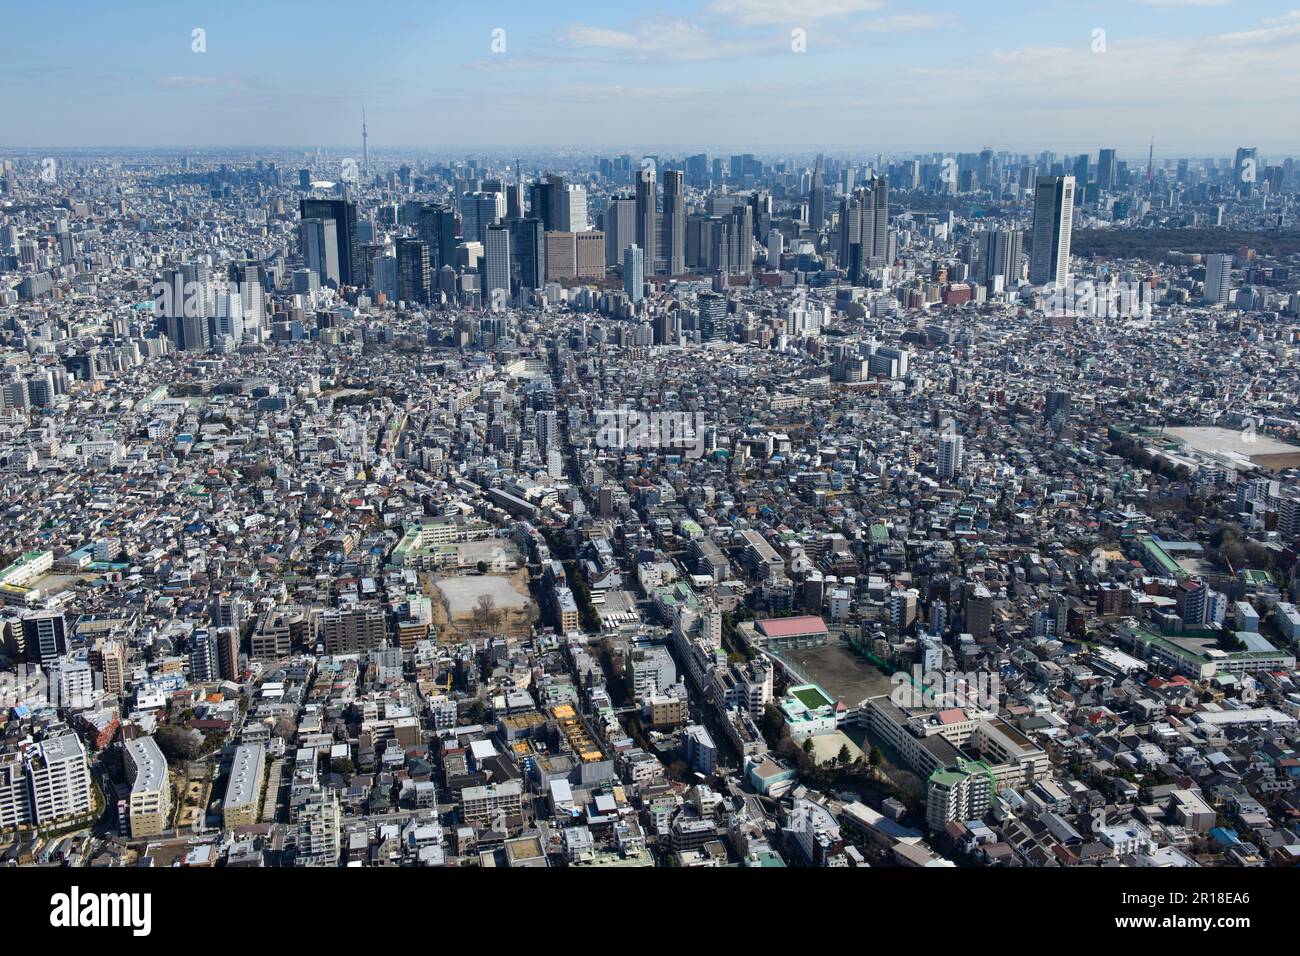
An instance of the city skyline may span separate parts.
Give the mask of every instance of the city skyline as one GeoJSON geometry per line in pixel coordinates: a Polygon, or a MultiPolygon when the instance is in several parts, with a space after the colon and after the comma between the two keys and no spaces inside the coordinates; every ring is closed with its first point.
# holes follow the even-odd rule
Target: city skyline
{"type": "Polygon", "coordinates": [[[1132,0],[1128,2],[1019,4],[997,19],[948,1],[908,4],[883,0],[827,0],[806,5],[783,0],[682,0],[638,14],[583,2],[549,15],[512,2],[486,11],[434,11],[416,4],[397,4],[386,17],[353,23],[348,9],[330,2],[316,6],[312,16],[236,3],[218,12],[200,5],[140,3],[125,12],[62,5],[10,13],[13,38],[40,29],[48,13],[75,15],[82,30],[44,33],[39,44],[1,44],[0,78],[15,94],[3,147],[231,147],[278,143],[361,149],[361,114],[366,110],[372,156],[389,149],[640,146],[771,149],[799,147],[901,151],[996,146],[1017,151],[1046,143],[1069,153],[1109,141],[1124,155],[1141,154],[1153,139],[1162,155],[1217,155],[1247,141],[1274,155],[1300,151],[1281,119],[1294,101],[1286,81],[1300,44],[1300,11],[1288,3],[1233,0],[1132,0]]]}

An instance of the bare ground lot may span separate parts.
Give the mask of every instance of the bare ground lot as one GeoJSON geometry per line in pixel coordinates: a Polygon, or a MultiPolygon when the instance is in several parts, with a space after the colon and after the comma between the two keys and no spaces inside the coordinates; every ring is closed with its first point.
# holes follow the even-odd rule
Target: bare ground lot
{"type": "Polygon", "coordinates": [[[854,709],[866,698],[889,693],[892,688],[890,678],[864,658],[843,645],[828,644],[819,647],[799,648],[782,653],[782,659],[790,663],[813,682],[822,687],[832,699],[854,709]]]}
{"type": "Polygon", "coordinates": [[[454,642],[475,636],[478,627],[474,617],[480,595],[490,595],[498,622],[492,630],[496,633],[522,636],[527,634],[538,615],[536,604],[528,595],[527,570],[521,569],[509,575],[489,575],[437,576],[429,574],[421,575],[424,594],[431,599],[433,623],[440,642],[454,642]]]}

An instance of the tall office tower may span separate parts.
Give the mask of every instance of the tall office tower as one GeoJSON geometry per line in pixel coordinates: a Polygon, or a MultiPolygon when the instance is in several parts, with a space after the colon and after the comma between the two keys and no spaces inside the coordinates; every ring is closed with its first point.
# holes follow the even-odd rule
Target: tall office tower
{"type": "Polygon", "coordinates": [[[524,185],[521,181],[506,185],[506,218],[522,218],[525,211],[524,185]]]}
{"type": "Polygon", "coordinates": [[[882,177],[876,177],[872,181],[862,216],[862,243],[864,258],[882,261],[887,264],[891,257],[889,226],[889,181],[882,177]]]}
{"type": "Polygon", "coordinates": [[[308,218],[299,221],[299,248],[306,267],[316,274],[321,284],[336,288],[340,285],[341,273],[338,257],[337,224],[333,219],[308,218]]]}
{"type": "Polygon", "coordinates": [[[455,210],[441,204],[422,204],[417,217],[417,236],[429,246],[430,268],[435,271],[445,265],[454,265],[457,242],[457,222],[455,210]]]}
{"type": "Polygon", "coordinates": [[[516,288],[530,290],[538,289],[544,284],[546,275],[545,234],[541,219],[534,217],[523,219],[509,220],[511,251],[512,279],[516,288]]]}
{"type": "Polygon", "coordinates": [[[1003,277],[1005,287],[1011,287],[1021,275],[1021,261],[1023,241],[1023,232],[1019,230],[990,230],[977,235],[977,278],[982,284],[991,281],[997,276],[1003,277]]]}
{"type": "Polygon", "coordinates": [[[847,270],[854,255],[854,246],[861,250],[861,232],[862,210],[865,194],[865,190],[860,189],[840,200],[838,219],[839,236],[836,257],[836,265],[847,270]]]}
{"type": "Polygon", "coordinates": [[[524,218],[526,209],[525,202],[525,188],[523,180],[521,164],[516,160],[515,170],[516,174],[516,180],[506,187],[506,218],[513,219],[519,219],[524,218]]]}
{"type": "Polygon", "coordinates": [[[555,189],[550,176],[546,179],[532,183],[529,187],[529,203],[531,217],[542,219],[544,231],[550,231],[558,228],[558,215],[553,220],[552,216],[557,206],[552,200],[555,189]]]}
{"type": "Polygon", "coordinates": [[[61,613],[41,612],[33,612],[24,616],[22,623],[23,646],[26,660],[30,663],[41,663],[56,659],[67,653],[68,647],[65,616],[61,613]]]}
{"type": "Polygon", "coordinates": [[[1231,274],[1233,262],[1233,256],[1229,254],[1212,254],[1207,257],[1204,297],[1205,303],[1212,306],[1223,306],[1227,304],[1231,290],[1231,274]]]}
{"type": "Polygon", "coordinates": [[[340,834],[341,815],[337,789],[312,789],[300,808],[298,818],[298,833],[294,863],[301,867],[335,867],[339,864],[341,847],[340,834]]]}
{"type": "Polygon", "coordinates": [[[586,189],[579,185],[569,185],[563,191],[561,201],[560,224],[555,231],[584,232],[589,230],[586,189]]]}
{"type": "Polygon", "coordinates": [[[1076,178],[1076,182],[1080,188],[1085,187],[1090,181],[1090,166],[1088,154],[1080,154],[1075,161],[1073,169],[1073,174],[1076,178]]]}
{"type": "Polygon", "coordinates": [[[964,461],[964,449],[962,436],[954,433],[945,433],[940,436],[938,450],[938,474],[941,479],[951,479],[961,473],[964,461]]]}
{"type": "Polygon", "coordinates": [[[768,234],[767,247],[767,256],[768,270],[779,271],[781,266],[781,259],[784,249],[784,235],[776,229],[772,229],[768,234]]]}
{"type": "Polygon", "coordinates": [[[656,175],[653,166],[640,169],[637,175],[636,202],[636,229],[635,244],[642,250],[646,270],[653,270],[658,254],[658,232],[656,175]]]}
{"type": "MultiPolygon", "coordinates": [[[[564,177],[557,174],[549,174],[544,178],[549,186],[546,196],[548,206],[546,220],[548,230],[558,230],[563,214],[564,195],[566,188],[564,177]]],[[[535,210],[533,216],[537,215],[535,210]]]]}
{"type": "Polygon", "coordinates": [[[666,263],[665,270],[669,276],[682,275],[685,271],[685,229],[684,174],[678,170],[669,170],[664,173],[663,194],[663,231],[666,247],[663,252],[666,263]]]}
{"type": "Polygon", "coordinates": [[[890,256],[888,217],[888,181],[883,178],[875,178],[869,188],[855,189],[853,196],[843,198],[840,203],[837,263],[847,270],[858,255],[862,266],[887,264],[890,256]],[[854,253],[854,246],[858,246],[858,253],[854,253]]]}
{"type": "Polygon", "coordinates": [[[161,297],[156,303],[161,318],[160,327],[177,350],[205,350],[211,346],[207,318],[209,312],[210,294],[210,273],[206,263],[182,263],[175,267],[163,270],[161,297]]]}
{"type": "Polygon", "coordinates": [[[1099,151],[1099,155],[1096,182],[1101,189],[1110,191],[1115,189],[1117,182],[1117,172],[1116,149],[1105,148],[1099,151]]]}
{"type": "Polygon", "coordinates": [[[707,189],[710,184],[709,177],[709,162],[707,154],[698,154],[687,157],[685,173],[688,184],[696,188],[707,189]]]}
{"type": "Polygon", "coordinates": [[[429,304],[431,300],[431,291],[430,286],[431,272],[428,244],[421,240],[406,237],[395,240],[395,249],[397,264],[397,300],[412,304],[429,304]]]}
{"type": "Polygon", "coordinates": [[[697,326],[701,340],[706,342],[726,339],[728,301],[725,295],[703,291],[698,297],[699,318],[697,326]]]}
{"type": "Polygon", "coordinates": [[[389,299],[396,299],[398,294],[398,270],[397,259],[393,256],[377,256],[372,261],[372,289],[377,294],[383,294],[389,299]]]}
{"type": "Polygon", "coordinates": [[[355,285],[364,271],[364,265],[357,225],[357,204],[346,200],[302,199],[300,203],[300,219],[333,219],[336,226],[337,256],[340,285],[355,285]]]}
{"type": "Polygon", "coordinates": [[[310,173],[310,169],[302,169],[298,170],[299,186],[300,191],[306,192],[310,190],[311,186],[310,173]]]}
{"type": "Polygon", "coordinates": [[[1235,185],[1238,192],[1244,195],[1249,194],[1259,178],[1258,157],[1258,149],[1254,147],[1237,148],[1234,163],[1234,173],[1235,185]]]}
{"type": "Polygon", "coordinates": [[[809,225],[814,231],[822,229],[826,216],[826,193],[823,180],[822,157],[818,156],[811,176],[809,196],[809,225]]]}
{"type": "Polygon", "coordinates": [[[1034,228],[1030,267],[1030,282],[1036,285],[1045,285],[1052,283],[1063,286],[1068,282],[1075,181],[1074,176],[1046,176],[1037,178],[1034,213],[1034,228]]]}
{"type": "Polygon", "coordinates": [[[630,244],[625,248],[623,256],[623,273],[624,289],[630,300],[634,303],[640,302],[644,295],[645,271],[645,263],[644,250],[635,244],[630,244]]]}
{"type": "Polygon", "coordinates": [[[242,343],[244,336],[243,302],[240,293],[234,289],[222,289],[216,293],[213,333],[216,338],[229,338],[237,345],[242,343]]]}
{"type": "Polygon", "coordinates": [[[487,228],[484,246],[484,257],[481,288],[484,304],[489,305],[494,303],[493,293],[498,290],[503,290],[506,296],[510,294],[511,284],[510,229],[506,226],[500,225],[492,225],[487,228]]]}
{"type": "Polygon", "coordinates": [[[611,197],[602,215],[601,223],[606,237],[606,261],[612,263],[619,262],[625,249],[636,242],[637,217],[636,212],[637,205],[635,196],[626,192],[611,197]]]}
{"type": "Polygon", "coordinates": [[[505,214],[506,206],[504,194],[500,192],[479,191],[463,193],[460,203],[462,223],[462,235],[466,241],[485,242],[487,228],[499,223],[505,214]]]}

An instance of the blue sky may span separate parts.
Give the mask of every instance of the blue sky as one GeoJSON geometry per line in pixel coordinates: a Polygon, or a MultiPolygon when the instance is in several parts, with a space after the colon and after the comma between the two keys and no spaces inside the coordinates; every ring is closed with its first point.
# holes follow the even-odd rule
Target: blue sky
{"type": "Polygon", "coordinates": [[[980,0],[675,0],[659,3],[384,0],[379,3],[137,2],[47,2],[9,6],[0,38],[0,84],[7,93],[0,142],[9,147],[112,145],[354,145],[365,106],[373,145],[434,148],[563,147],[582,149],[782,149],[883,151],[1052,148],[1066,153],[1110,144],[1130,155],[1143,155],[1152,136],[1160,155],[1221,155],[1240,145],[1258,145],[1268,155],[1300,153],[1300,0],[980,0]],[[193,30],[203,29],[206,52],[194,52],[193,30]]]}

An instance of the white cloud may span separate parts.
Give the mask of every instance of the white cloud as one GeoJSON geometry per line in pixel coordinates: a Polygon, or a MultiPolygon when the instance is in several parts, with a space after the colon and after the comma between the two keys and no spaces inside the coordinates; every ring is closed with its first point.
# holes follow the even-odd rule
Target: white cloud
{"type": "Polygon", "coordinates": [[[951,24],[951,19],[942,15],[928,14],[901,14],[871,19],[854,25],[852,29],[857,32],[892,33],[917,31],[942,28],[951,24]]]}
{"type": "Polygon", "coordinates": [[[1146,5],[1171,8],[1192,6],[1197,7],[1214,7],[1227,5],[1231,0],[1136,0],[1136,2],[1146,5]]]}
{"type": "Polygon", "coordinates": [[[797,25],[804,22],[876,11],[885,6],[884,0],[712,0],[708,8],[709,12],[732,20],[740,25],[749,26],[763,24],[786,24],[797,25]]]}
{"type": "Polygon", "coordinates": [[[572,26],[562,31],[557,38],[559,45],[573,49],[615,51],[621,59],[684,61],[710,60],[757,54],[773,50],[786,41],[770,36],[727,39],[715,35],[700,25],[683,19],[671,20],[643,20],[627,30],[616,30],[584,25],[572,26]]]}
{"type": "Polygon", "coordinates": [[[577,25],[567,29],[560,34],[561,41],[570,46],[578,48],[601,48],[630,49],[638,46],[638,39],[636,35],[616,30],[584,25],[577,25]]]}

